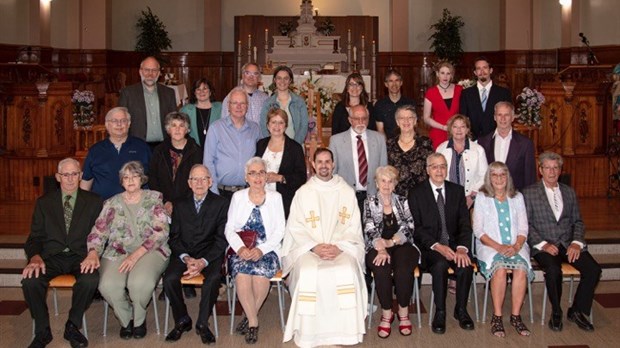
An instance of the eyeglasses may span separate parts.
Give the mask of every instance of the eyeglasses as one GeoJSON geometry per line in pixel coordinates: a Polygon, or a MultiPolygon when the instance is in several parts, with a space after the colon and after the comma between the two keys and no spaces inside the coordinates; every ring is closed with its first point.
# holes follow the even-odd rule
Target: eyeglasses
{"type": "Polygon", "coordinates": [[[252,177],[262,177],[267,175],[266,171],[262,170],[260,171],[252,171],[248,172],[248,175],[252,177]]]}
{"type": "Polygon", "coordinates": [[[493,178],[505,178],[507,177],[507,173],[503,172],[504,173],[491,173],[490,177],[491,176],[493,178]]]}
{"type": "Polygon", "coordinates": [[[560,170],[560,167],[558,166],[542,166],[543,171],[544,170],[551,171],[556,171],[560,170]]]}
{"type": "Polygon", "coordinates": [[[155,69],[141,68],[141,70],[145,73],[152,74],[156,74],[160,72],[160,69],[155,69]]]}
{"type": "Polygon", "coordinates": [[[244,71],[244,75],[247,76],[252,76],[257,77],[261,74],[259,72],[247,71],[248,70],[244,71]]]}
{"type": "Polygon", "coordinates": [[[355,88],[362,87],[362,84],[355,82],[349,82],[348,85],[348,87],[355,88]]]}
{"type": "Polygon", "coordinates": [[[204,87],[200,88],[196,88],[195,92],[196,91],[199,92],[206,92],[210,91],[208,87],[204,87]]]}
{"type": "Polygon", "coordinates": [[[76,178],[82,173],[80,172],[70,172],[68,173],[56,173],[59,175],[63,178],[66,179],[72,178],[76,178]]]}
{"type": "Polygon", "coordinates": [[[235,107],[238,106],[247,106],[247,103],[245,102],[231,102],[233,101],[229,102],[230,105],[235,107]]]}
{"type": "Polygon", "coordinates": [[[141,175],[137,174],[133,175],[125,175],[122,177],[123,181],[130,181],[138,179],[138,181],[141,177],[141,175]]]}
{"type": "Polygon", "coordinates": [[[117,125],[127,125],[129,122],[129,120],[125,118],[126,119],[110,119],[106,121],[108,122],[117,125]]]}
{"type": "Polygon", "coordinates": [[[190,181],[195,184],[198,183],[205,183],[212,178],[210,176],[206,176],[204,177],[193,177],[189,178],[190,181]]]}

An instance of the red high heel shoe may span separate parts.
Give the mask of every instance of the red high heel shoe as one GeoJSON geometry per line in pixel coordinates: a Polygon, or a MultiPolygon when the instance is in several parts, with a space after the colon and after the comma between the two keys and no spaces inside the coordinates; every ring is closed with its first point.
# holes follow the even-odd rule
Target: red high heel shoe
{"type": "MultiPolygon", "coordinates": [[[[391,327],[383,327],[379,325],[378,327],[378,331],[377,333],[380,338],[384,339],[389,337],[391,333],[391,327]],[[387,335],[383,336],[382,337],[381,333],[385,333],[387,335]]],[[[386,323],[392,324],[395,318],[395,314],[393,312],[390,318],[384,317],[382,314],[381,318],[381,322],[386,323]]]]}
{"type": "MultiPolygon", "coordinates": [[[[412,326],[411,321],[410,324],[407,325],[399,324],[399,330],[400,334],[404,336],[408,336],[412,334],[412,326]],[[405,330],[408,330],[406,333],[405,330]]],[[[399,314],[399,322],[406,321],[404,320],[408,320],[410,321],[409,317],[408,313],[406,316],[400,316],[399,314]]]]}

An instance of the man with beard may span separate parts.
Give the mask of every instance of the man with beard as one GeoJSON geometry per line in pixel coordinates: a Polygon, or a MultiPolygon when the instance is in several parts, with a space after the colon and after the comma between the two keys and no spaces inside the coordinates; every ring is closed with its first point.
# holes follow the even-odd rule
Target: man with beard
{"type": "Polygon", "coordinates": [[[369,121],[369,113],[365,106],[359,105],[352,107],[349,119],[351,126],[349,132],[342,132],[331,137],[329,148],[334,155],[335,168],[334,173],[340,175],[349,185],[355,189],[359,209],[363,212],[363,203],[366,198],[367,194],[376,195],[377,189],[374,177],[375,172],[378,167],[387,165],[387,155],[386,144],[384,136],[378,132],[367,129],[369,121]]]}
{"type": "Polygon", "coordinates": [[[153,57],[148,57],[141,62],[139,71],[141,79],[140,83],[128,86],[121,90],[119,101],[119,106],[126,107],[131,115],[132,119],[130,130],[130,134],[147,142],[153,151],[155,146],[162,142],[167,135],[164,124],[165,116],[169,113],[176,110],[176,103],[175,94],[173,90],[157,83],[160,73],[160,63],[153,57]]]}
{"type": "Polygon", "coordinates": [[[472,87],[463,90],[460,97],[460,113],[469,117],[471,124],[471,130],[475,140],[494,131],[496,127],[494,119],[494,107],[496,103],[501,101],[512,102],[512,98],[510,90],[492,83],[491,76],[493,70],[487,58],[482,56],[476,59],[474,73],[477,78],[477,83],[476,88],[472,87]]]}

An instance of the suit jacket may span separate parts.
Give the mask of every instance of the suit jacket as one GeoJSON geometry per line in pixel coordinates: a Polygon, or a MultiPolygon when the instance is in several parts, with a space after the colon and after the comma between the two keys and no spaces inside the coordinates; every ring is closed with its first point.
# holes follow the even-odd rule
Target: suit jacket
{"type": "MultiPolygon", "coordinates": [[[[441,235],[441,221],[435,197],[429,180],[425,180],[410,190],[408,199],[415,226],[414,239],[416,243],[422,251],[429,251],[435,243],[439,243],[441,235]]],[[[472,229],[469,211],[466,204],[464,188],[460,185],[445,181],[444,186],[445,207],[446,223],[449,236],[449,245],[454,250],[458,246],[463,246],[471,250],[472,229]]]]}
{"type": "Polygon", "coordinates": [[[99,196],[91,192],[78,189],[76,199],[73,210],[73,214],[68,233],[65,225],[63,199],[61,190],[50,192],[37,199],[32,220],[31,231],[24,248],[28,259],[38,254],[44,259],[57,254],[68,248],[73,252],[84,257],[87,253],[86,240],[102,208],[103,202],[99,196]]]}
{"type": "MultiPolygon", "coordinates": [[[[276,183],[276,191],[281,194],[286,218],[288,218],[291,203],[297,189],[303,185],[307,180],[305,157],[302,146],[292,139],[285,135],[285,142],[280,166],[277,174],[284,175],[287,184],[276,183]]],[[[262,157],[269,143],[270,137],[258,140],[256,147],[256,156],[262,157]]]]}
{"type": "MultiPolygon", "coordinates": [[[[526,187],[536,182],[536,168],[534,146],[532,141],[526,137],[513,130],[508,152],[505,165],[506,164],[512,177],[515,186],[518,190],[522,190],[526,187]]],[[[484,148],[488,162],[491,163],[495,161],[494,152],[495,138],[492,133],[478,139],[478,144],[484,148]]]]}
{"type": "Polygon", "coordinates": [[[574,190],[565,184],[559,183],[560,192],[562,196],[563,209],[558,221],[556,219],[546,194],[543,182],[541,181],[526,188],[523,192],[526,208],[529,228],[528,243],[531,248],[531,252],[532,256],[541,251],[533,247],[544,241],[551,243],[557,246],[561,245],[567,248],[574,240],[583,243],[585,251],[586,244],[585,241],[585,230],[583,221],[581,217],[576,195],[574,190]]]}
{"type": "Polygon", "coordinates": [[[210,191],[209,190],[199,212],[196,212],[193,195],[189,197],[183,198],[175,201],[172,217],[172,223],[169,238],[169,245],[172,251],[172,257],[176,258],[185,253],[196,259],[204,258],[210,263],[214,262],[219,258],[223,257],[227,244],[224,232],[227,220],[227,214],[229,206],[228,200],[210,191]]]}
{"type": "MultiPolygon", "coordinates": [[[[119,106],[126,107],[131,115],[131,125],[129,130],[129,134],[144,140],[146,139],[147,125],[147,114],[144,96],[143,84],[141,82],[121,89],[119,100],[119,106]]],[[[176,105],[176,100],[174,90],[158,83],[157,90],[159,100],[160,118],[162,133],[165,139],[168,136],[164,126],[165,116],[169,113],[177,110],[176,105]]]]}
{"type": "Polygon", "coordinates": [[[475,139],[476,139],[493,132],[496,127],[496,123],[494,120],[494,107],[497,102],[503,101],[512,102],[512,98],[510,90],[493,83],[490,90],[485,110],[483,112],[479,91],[477,85],[463,90],[460,97],[460,113],[469,117],[471,124],[471,131],[475,139]]]}
{"type": "MultiPolygon", "coordinates": [[[[350,186],[355,188],[356,179],[356,173],[354,164],[350,128],[349,130],[332,136],[330,139],[329,149],[334,153],[335,168],[334,173],[340,175],[350,186]]],[[[375,131],[366,129],[367,141],[367,154],[366,154],[368,166],[367,194],[375,195],[377,191],[376,184],[374,178],[375,172],[378,167],[387,165],[387,157],[386,142],[383,135],[375,131]]],[[[356,151],[355,156],[358,156],[356,151]]]]}

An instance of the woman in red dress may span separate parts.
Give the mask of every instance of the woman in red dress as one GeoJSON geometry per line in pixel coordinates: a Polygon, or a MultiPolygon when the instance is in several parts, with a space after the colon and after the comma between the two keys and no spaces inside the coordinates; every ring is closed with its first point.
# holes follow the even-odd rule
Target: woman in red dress
{"type": "Polygon", "coordinates": [[[443,142],[447,140],[447,122],[451,116],[459,112],[459,103],[462,87],[451,82],[454,75],[454,68],[452,64],[446,61],[438,63],[436,72],[437,80],[437,85],[428,89],[425,95],[423,113],[424,122],[431,127],[429,134],[434,150],[443,142]]]}

